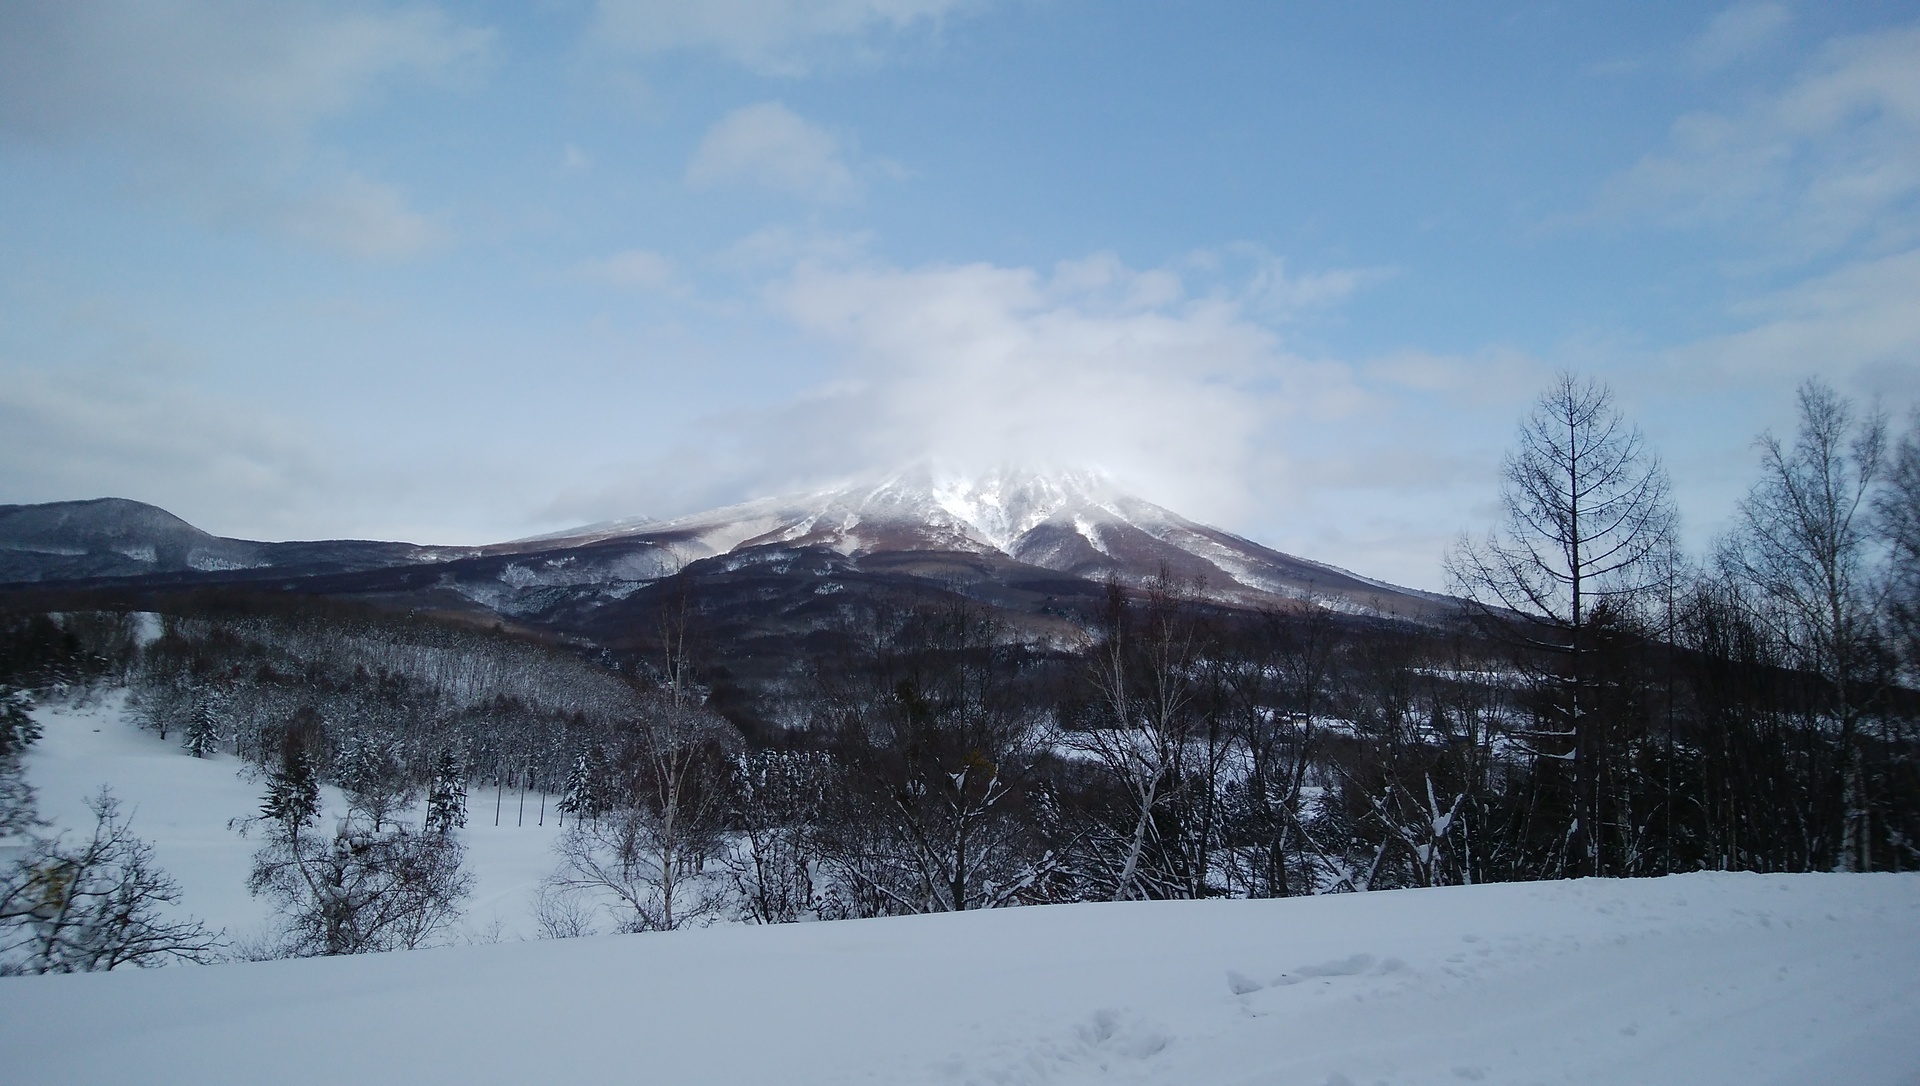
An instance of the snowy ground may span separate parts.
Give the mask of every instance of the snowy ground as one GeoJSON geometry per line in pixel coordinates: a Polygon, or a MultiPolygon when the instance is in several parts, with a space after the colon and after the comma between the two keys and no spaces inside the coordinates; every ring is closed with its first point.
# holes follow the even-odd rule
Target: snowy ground
{"type": "MultiPolygon", "coordinates": [[[[25,755],[26,773],[36,790],[41,817],[77,836],[90,831],[93,821],[86,800],[107,783],[131,817],[132,832],[154,845],[156,862],[182,886],[181,910],[242,941],[262,935],[268,922],[268,904],[248,896],[245,883],[260,839],[229,829],[229,822],[257,815],[265,784],[241,760],[226,754],[197,760],[185,754],[177,743],[138,729],[123,713],[124,691],[115,691],[81,706],[44,706],[33,712],[44,733],[25,755]]],[[[529,793],[522,826],[516,793],[501,797],[500,826],[495,827],[495,793],[469,795],[469,825],[462,835],[475,885],[458,939],[469,942],[534,937],[534,888],[555,863],[551,849],[558,833],[551,801],[539,826],[541,796],[529,793]]],[[[330,812],[343,812],[346,804],[337,789],[327,787],[322,797],[330,812]]]]}
{"type": "MultiPolygon", "coordinates": [[[[1691,875],[1666,879],[1488,886],[1285,900],[1079,905],[929,917],[466,946],[403,954],[0,980],[0,1077],[9,1083],[914,1083],[1253,1083],[1358,1086],[1374,1083],[1805,1084],[1920,1086],[1920,876],[1691,875]]],[[[207,790],[207,810],[253,801],[254,785],[221,783],[208,765],[109,731],[46,740],[36,770],[61,762],[62,741],[102,744],[72,760],[135,776],[115,781],[181,881],[216,886],[233,860],[210,835],[136,795],[135,777],[207,790]]],[[[498,845],[501,901],[514,858],[498,845]]],[[[474,852],[494,832],[489,804],[474,852]]]]}

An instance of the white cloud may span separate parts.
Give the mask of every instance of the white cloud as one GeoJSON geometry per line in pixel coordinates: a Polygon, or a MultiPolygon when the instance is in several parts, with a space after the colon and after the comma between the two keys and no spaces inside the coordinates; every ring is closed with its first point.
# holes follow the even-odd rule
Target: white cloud
{"type": "Polygon", "coordinates": [[[484,52],[486,33],[457,27],[433,7],[339,11],[303,1],[263,4],[226,0],[177,0],[164,5],[120,0],[83,3],[30,0],[0,7],[0,129],[52,142],[106,135],[167,147],[241,138],[299,139],[316,120],[341,114],[365,102],[382,80],[396,74],[440,75],[484,52]]]}
{"type": "Polygon", "coordinates": [[[747,184],[812,200],[831,202],[848,200],[858,195],[860,186],[844,159],[839,139],[800,117],[779,102],[766,102],[740,108],[718,121],[703,138],[686,169],[686,181],[697,188],[728,184],[747,184]]]}
{"type": "Polygon", "coordinates": [[[1790,86],[1737,113],[1692,113],[1674,122],[1667,150],[1646,157],[1610,184],[1601,202],[1603,214],[1656,217],[1674,225],[1717,227],[1768,240],[1785,257],[1802,257],[1860,243],[1886,250],[1920,237],[1920,51],[1920,26],[1830,40],[1790,86]]]}
{"type": "Polygon", "coordinates": [[[182,387],[121,372],[49,371],[20,367],[0,367],[0,484],[6,500],[33,502],[116,495],[156,503],[220,533],[268,535],[293,520],[297,507],[320,496],[325,476],[299,428],[283,418],[209,398],[182,387]]]}
{"type": "Polygon", "coordinates": [[[1357,292],[1391,278],[1391,270],[1375,268],[1340,268],[1300,274],[1289,269],[1287,260],[1256,244],[1242,242],[1190,254],[1184,263],[1190,276],[1212,276],[1211,293],[1243,302],[1251,312],[1273,321],[1288,322],[1314,312],[1336,309],[1357,292]]]}
{"type": "Polygon", "coordinates": [[[848,264],[867,258],[873,238],[870,232],[860,231],[850,232],[826,230],[816,225],[773,224],[755,231],[730,245],[713,259],[716,266],[749,276],[761,276],[781,273],[806,261],[848,264]]]}
{"type": "Polygon", "coordinates": [[[56,367],[0,362],[0,502],[45,502],[114,496],[154,503],[215,534],[258,539],[364,538],[439,543],[483,543],[526,533],[529,524],[521,511],[535,506],[553,484],[553,471],[500,441],[464,446],[379,428],[357,432],[349,419],[315,419],[302,403],[249,398],[209,386],[195,353],[125,335],[114,346],[135,356],[133,364],[117,354],[108,365],[64,361],[56,367]]]}
{"type": "Polygon", "coordinates": [[[677,277],[675,263],[668,257],[653,251],[638,249],[630,249],[588,262],[582,268],[584,277],[611,286],[647,291],[665,290],[675,285],[677,277]]]}
{"type": "Polygon", "coordinates": [[[1692,59],[1696,67],[1705,70],[1719,69],[1758,53],[1779,40],[1792,21],[1792,12],[1783,2],[1738,3],[1719,12],[1709,23],[1706,30],[1693,46],[1692,59]]]}
{"type": "Polygon", "coordinates": [[[1154,497],[1199,515],[1231,518],[1247,511],[1250,479],[1284,473],[1287,454],[1273,440],[1275,429],[1350,414],[1362,399],[1346,366],[1295,357],[1237,300],[1193,294],[1173,270],[1130,268],[1108,254],[1060,264],[1050,273],[984,264],[940,265],[913,269],[804,263],[769,293],[777,312],[838,351],[845,362],[830,381],[756,428],[790,473],[824,476],[895,464],[925,455],[977,469],[1003,463],[1100,467],[1154,497]]]}
{"type": "Polygon", "coordinates": [[[443,227],[409,208],[403,194],[392,186],[355,174],[349,174],[300,194],[268,204],[253,217],[264,226],[289,237],[369,259],[391,259],[412,256],[441,244],[447,236],[443,227]]]}
{"type": "Polygon", "coordinates": [[[798,76],[812,69],[823,51],[861,46],[877,36],[937,25],[948,15],[981,5],[975,0],[599,0],[599,35],[611,46],[646,53],[680,50],[711,50],[760,74],[798,76]]]}
{"type": "Polygon", "coordinates": [[[804,335],[782,350],[797,371],[818,364],[803,391],[770,408],[744,409],[699,420],[698,439],[631,464],[586,475],[544,511],[547,518],[582,522],[634,514],[687,512],[751,495],[789,492],[930,457],[965,470],[1015,465],[1102,468],[1139,495],[1294,553],[1336,562],[1402,583],[1439,588],[1438,558],[1457,531],[1482,519],[1511,425],[1552,367],[1508,349],[1459,358],[1405,354],[1363,365],[1289,351],[1281,330],[1299,307],[1329,307],[1372,277],[1343,270],[1299,273],[1247,246],[1197,254],[1164,268],[1137,268],[1102,252],[1042,270],[980,263],[898,267],[872,257],[857,238],[803,236],[775,230],[745,246],[761,256],[801,252],[765,293],[772,315],[804,335]]]}
{"type": "Polygon", "coordinates": [[[1908,398],[1920,396],[1920,272],[1920,250],[1911,250],[1882,258],[1855,263],[1784,289],[1739,303],[1733,314],[1748,325],[1741,331],[1704,340],[1672,352],[1672,361],[1738,382],[1763,381],[1776,386],[1783,399],[1791,386],[1810,374],[1822,374],[1846,386],[1908,398]]]}
{"type": "Polygon", "coordinates": [[[358,255],[389,257],[415,253],[439,240],[443,231],[406,204],[397,188],[348,168],[318,166],[308,144],[315,125],[365,106],[395,77],[442,79],[458,73],[487,52],[489,33],[457,26],[434,7],[359,6],[346,10],[308,2],[261,4],[230,0],[183,0],[162,5],[119,0],[80,4],[30,0],[0,7],[0,136],[61,149],[102,144],[132,158],[145,182],[213,222],[247,222],[284,236],[358,255]]]}

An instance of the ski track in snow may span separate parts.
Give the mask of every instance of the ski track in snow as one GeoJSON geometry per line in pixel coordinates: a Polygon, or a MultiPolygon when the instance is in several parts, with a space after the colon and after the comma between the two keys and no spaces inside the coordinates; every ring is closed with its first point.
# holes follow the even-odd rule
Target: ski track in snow
{"type": "MultiPolygon", "coordinates": [[[[1705,875],[1500,885],[1282,900],[1088,904],[939,916],[472,946],[353,958],[0,979],[0,1082],[37,1083],[912,1083],[939,1084],[1205,1083],[1322,1086],[1519,1083],[1920,1086],[1920,875],[1705,875]]],[[[226,819],[251,812],[260,791],[231,758],[195,760],[124,723],[111,698],[88,709],[40,710],[47,731],[28,764],[46,811],[77,830],[83,796],[105,778],[136,812],[134,824],[186,890],[184,909],[229,926],[254,906],[241,885],[251,845],[226,831],[226,819]]],[[[475,793],[467,839],[480,884],[473,912],[528,923],[524,892],[547,868],[551,830],[514,829],[511,795],[495,830],[491,794],[475,793]]]]}

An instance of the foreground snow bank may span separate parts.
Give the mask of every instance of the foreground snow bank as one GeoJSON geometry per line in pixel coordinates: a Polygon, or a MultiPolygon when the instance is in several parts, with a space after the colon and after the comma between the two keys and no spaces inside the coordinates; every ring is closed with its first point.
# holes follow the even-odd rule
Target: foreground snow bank
{"type": "Polygon", "coordinates": [[[1705,874],[1646,880],[1486,886],[1286,900],[1055,906],[973,914],[463,947],[404,954],[0,980],[0,1056],[13,1083],[551,1083],[989,1083],[1096,1082],[1333,1084],[1480,1083],[1920,1083],[1920,876],[1769,876],[1705,874]]]}

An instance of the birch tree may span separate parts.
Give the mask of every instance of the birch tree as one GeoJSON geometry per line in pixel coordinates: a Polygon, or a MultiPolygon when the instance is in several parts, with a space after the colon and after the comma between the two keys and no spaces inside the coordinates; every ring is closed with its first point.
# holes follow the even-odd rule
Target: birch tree
{"type": "Polygon", "coordinates": [[[1759,438],[1762,475],[1739,505],[1736,526],[1719,551],[1721,567],[1752,588],[1760,618],[1789,650],[1795,666],[1818,681],[1812,711],[1832,724],[1843,760],[1836,865],[1847,870],[1873,869],[1871,816],[1862,732],[1890,678],[1879,622],[1886,586],[1875,570],[1878,544],[1871,503],[1887,466],[1887,423],[1882,413],[1861,413],[1823,381],[1806,381],[1798,391],[1798,429],[1790,444],[1770,433],[1759,438]]]}

